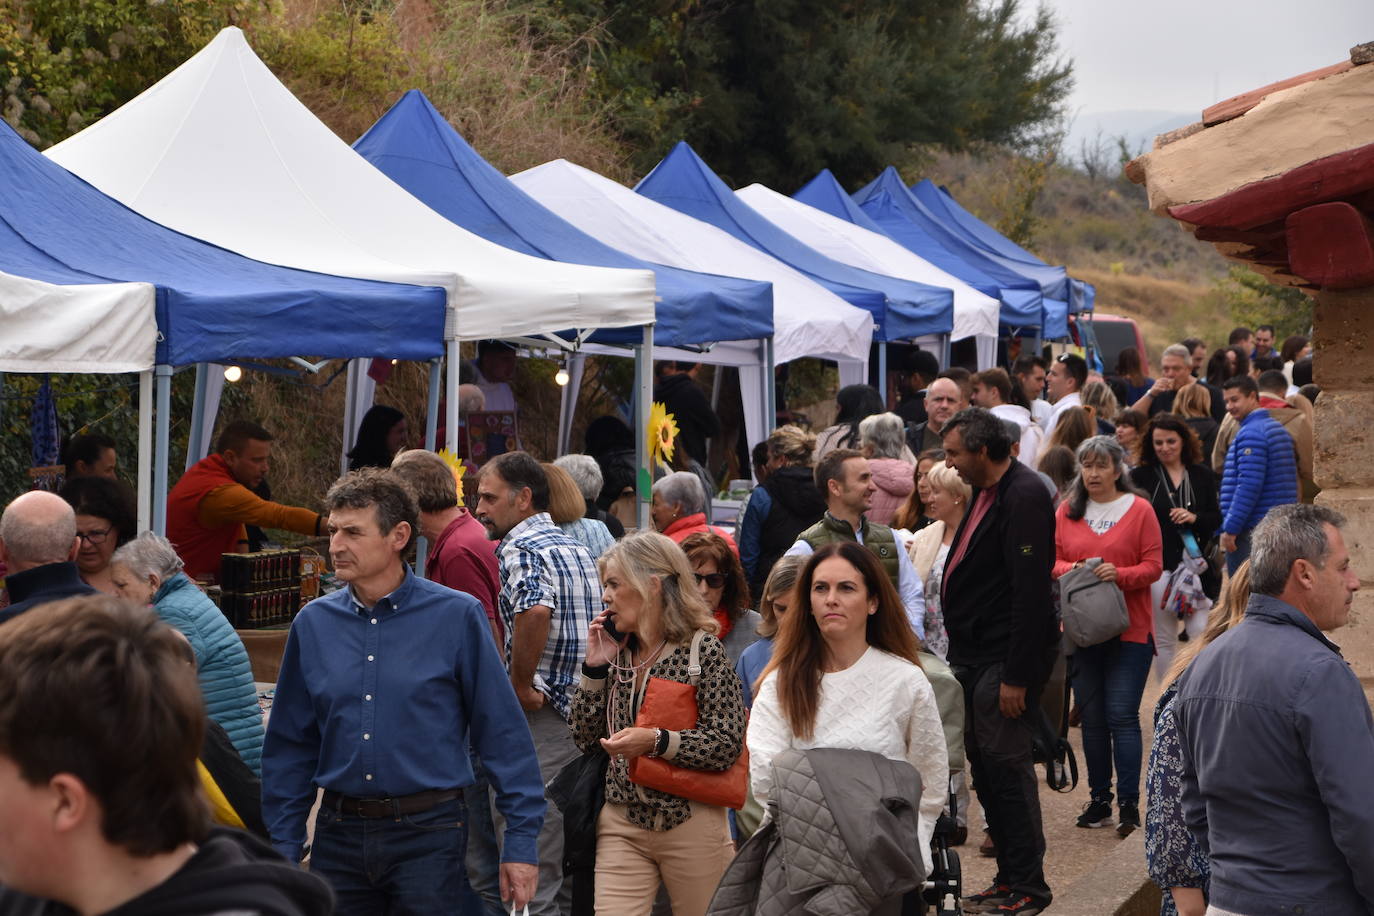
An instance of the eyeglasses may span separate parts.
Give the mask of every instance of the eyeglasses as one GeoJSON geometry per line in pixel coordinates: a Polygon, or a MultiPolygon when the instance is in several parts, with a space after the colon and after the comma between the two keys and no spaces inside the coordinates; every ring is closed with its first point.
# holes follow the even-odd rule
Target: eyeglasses
{"type": "Polygon", "coordinates": [[[77,532],[77,537],[82,540],[94,546],[103,543],[112,531],[112,525],[103,529],[98,529],[87,532],[77,532]]]}
{"type": "Polygon", "coordinates": [[[726,578],[725,574],[721,573],[701,574],[694,573],[695,580],[699,584],[705,582],[709,588],[721,588],[725,584],[726,578]]]}

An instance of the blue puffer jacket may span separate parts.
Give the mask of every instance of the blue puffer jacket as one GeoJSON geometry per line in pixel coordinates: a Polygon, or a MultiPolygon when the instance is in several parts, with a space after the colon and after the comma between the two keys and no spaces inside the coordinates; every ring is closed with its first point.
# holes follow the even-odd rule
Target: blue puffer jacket
{"type": "Polygon", "coordinates": [[[261,776],[261,753],[264,732],[261,711],[246,649],[230,623],[208,597],[182,572],[163,583],[154,597],[154,609],[161,618],[187,636],[196,656],[198,676],[208,714],[224,728],[245,763],[261,776]]]}
{"type": "Polygon", "coordinates": [[[1220,502],[1223,517],[1222,532],[1238,536],[1253,529],[1272,507],[1298,501],[1297,468],[1292,436],[1264,409],[1255,409],[1243,420],[1226,455],[1221,487],[1220,502]]]}

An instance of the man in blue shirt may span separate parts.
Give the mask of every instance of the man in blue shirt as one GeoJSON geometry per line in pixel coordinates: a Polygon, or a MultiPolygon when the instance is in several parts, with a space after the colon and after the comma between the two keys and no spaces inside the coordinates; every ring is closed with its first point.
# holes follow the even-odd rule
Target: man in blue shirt
{"type": "Polygon", "coordinates": [[[1368,802],[1370,766],[1374,761],[1374,720],[1359,679],[1326,635],[1348,623],[1353,595],[1361,584],[1341,532],[1345,519],[1326,507],[1291,503],[1271,510],[1254,530],[1250,566],[1251,595],[1243,620],[1204,649],[1180,680],[1174,708],[1182,759],[1181,801],[1184,819],[1211,864],[1209,913],[1270,916],[1301,914],[1360,914],[1374,912],[1374,814],[1368,802]]]}
{"type": "Polygon", "coordinates": [[[1250,533],[1272,507],[1298,501],[1298,476],[1293,437],[1261,407],[1257,382],[1248,376],[1236,376],[1223,384],[1227,411],[1240,426],[1226,455],[1220,491],[1220,506],[1223,515],[1220,542],[1227,555],[1228,571],[1233,574],[1250,554],[1250,533]]]}
{"type": "MultiPolygon", "coordinates": [[[[498,552],[501,586],[498,605],[505,627],[509,678],[526,716],[545,785],[579,754],[567,723],[573,691],[580,673],[590,621],[603,609],[599,576],[592,555],[553,524],[549,515],[549,487],[546,472],[529,454],[517,451],[496,456],[484,465],[478,480],[477,516],[492,539],[500,541],[498,552]]],[[[562,882],[563,821],[556,807],[550,805],[539,840],[540,883],[530,909],[535,915],[567,913],[571,904],[571,886],[562,882]]]]}
{"type": "Polygon", "coordinates": [[[315,826],[311,871],[326,878],[336,890],[339,914],[433,914],[457,912],[465,893],[466,813],[462,790],[474,781],[468,754],[469,741],[484,763],[507,827],[500,874],[502,896],[521,908],[533,897],[537,882],[536,840],[544,817],[543,789],[530,735],[491,638],[485,614],[475,598],[413,576],[401,559],[416,531],[418,510],[411,494],[390,470],[366,469],[343,476],[326,494],[331,560],[346,588],[309,603],[294,620],[285,650],[263,751],[263,812],[274,846],[292,862],[302,859],[307,817],[319,788],[324,790],[315,826]]]}

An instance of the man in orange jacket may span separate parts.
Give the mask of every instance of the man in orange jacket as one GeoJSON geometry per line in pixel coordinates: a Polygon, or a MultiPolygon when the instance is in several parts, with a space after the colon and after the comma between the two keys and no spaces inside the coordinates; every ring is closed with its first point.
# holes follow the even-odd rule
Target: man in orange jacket
{"type": "Polygon", "coordinates": [[[246,524],[310,535],[322,534],[323,517],[313,510],[283,505],[260,498],[249,489],[260,485],[270,465],[272,434],[251,421],[233,421],[221,432],[215,453],[189,468],[169,494],[167,534],[184,563],[187,576],[218,578],[222,553],[247,550],[246,524]]]}

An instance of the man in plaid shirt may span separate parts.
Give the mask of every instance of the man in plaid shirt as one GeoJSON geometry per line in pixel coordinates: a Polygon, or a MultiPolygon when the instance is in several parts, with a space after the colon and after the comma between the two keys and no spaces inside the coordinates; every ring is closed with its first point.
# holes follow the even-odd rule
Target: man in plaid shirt
{"type": "MultiPolygon", "coordinates": [[[[548,513],[549,487],[543,467],[527,453],[516,451],[497,456],[484,465],[478,478],[476,516],[498,544],[501,586],[498,605],[506,631],[506,657],[513,686],[528,719],[545,785],[578,754],[567,723],[572,693],[578,677],[590,623],[603,607],[597,566],[588,552],[554,525],[548,513]]],[[[539,838],[540,879],[531,914],[566,914],[571,904],[571,888],[562,889],[563,823],[557,807],[551,804],[539,838]]]]}

